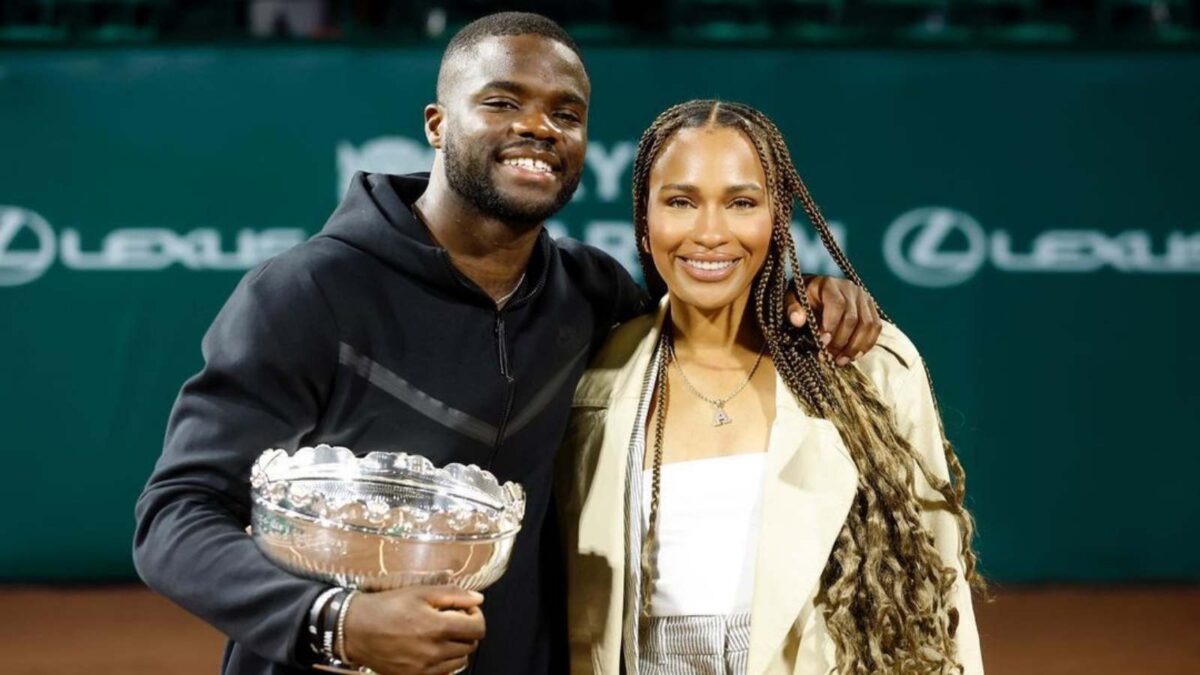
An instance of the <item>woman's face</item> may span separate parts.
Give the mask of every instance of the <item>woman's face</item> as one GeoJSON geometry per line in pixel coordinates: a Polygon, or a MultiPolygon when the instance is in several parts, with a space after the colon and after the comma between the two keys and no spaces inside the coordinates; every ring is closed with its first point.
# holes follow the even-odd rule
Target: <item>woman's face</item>
{"type": "Polygon", "coordinates": [[[771,242],[772,222],[764,171],[753,144],[741,131],[729,128],[688,128],[677,131],[657,157],[650,171],[647,211],[649,248],[656,268],[674,298],[702,310],[716,310],[732,304],[737,299],[749,296],[751,282],[765,261],[771,242]]]}

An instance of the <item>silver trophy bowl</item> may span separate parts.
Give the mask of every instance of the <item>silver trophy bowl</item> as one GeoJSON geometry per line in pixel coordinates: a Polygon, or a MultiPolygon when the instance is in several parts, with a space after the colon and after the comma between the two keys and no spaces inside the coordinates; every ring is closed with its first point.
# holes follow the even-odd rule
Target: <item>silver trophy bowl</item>
{"type": "Polygon", "coordinates": [[[363,591],[380,591],[415,585],[450,584],[470,590],[483,590],[504,574],[525,509],[524,489],[512,482],[500,484],[492,474],[474,465],[451,464],[439,469],[422,456],[376,451],[359,458],[347,448],[320,445],[298,449],[293,455],[279,449],[265,451],[252,467],[252,538],[268,558],[297,575],[363,591]]]}

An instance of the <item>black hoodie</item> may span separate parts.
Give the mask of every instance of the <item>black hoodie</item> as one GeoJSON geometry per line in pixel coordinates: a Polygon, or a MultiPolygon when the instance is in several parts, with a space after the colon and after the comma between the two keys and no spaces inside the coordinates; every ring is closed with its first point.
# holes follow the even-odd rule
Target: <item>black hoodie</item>
{"type": "Polygon", "coordinates": [[[423,454],[436,464],[471,463],[488,468],[502,481],[518,481],[527,491],[527,512],[506,574],[484,594],[488,634],[471,661],[475,675],[562,672],[565,635],[560,560],[551,505],[553,463],[567,420],[572,391],[590,357],[613,325],[647,309],[646,296],[618,263],[597,249],[541,233],[520,288],[502,310],[476,285],[460,274],[410,210],[427,185],[427,177],[357,174],[342,202],[319,235],[247,273],[203,339],[204,369],[183,386],[170,417],[163,453],[137,504],[134,560],[145,583],[230,636],[223,667],[226,674],[307,673],[307,647],[302,635],[308,608],[326,585],[294,577],[268,562],[245,533],[250,510],[248,478],[252,461],[265,449],[331,443],[362,453],[383,450],[423,454]]]}

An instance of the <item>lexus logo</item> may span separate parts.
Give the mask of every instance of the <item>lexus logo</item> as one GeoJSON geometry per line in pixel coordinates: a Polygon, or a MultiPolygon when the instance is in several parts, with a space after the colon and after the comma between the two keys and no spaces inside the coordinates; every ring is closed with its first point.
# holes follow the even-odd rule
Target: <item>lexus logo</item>
{"type": "Polygon", "coordinates": [[[884,256],[887,263],[899,277],[913,284],[929,287],[947,287],[962,283],[973,277],[987,258],[987,237],[979,223],[966,213],[943,207],[925,207],[905,212],[889,226],[884,239],[884,256]]]}
{"type": "Polygon", "coordinates": [[[24,208],[0,205],[0,286],[15,286],[28,283],[41,277],[53,262],[56,254],[56,237],[48,222],[40,215],[24,208]],[[32,233],[36,246],[30,247],[29,238],[19,239],[26,229],[32,233]]]}

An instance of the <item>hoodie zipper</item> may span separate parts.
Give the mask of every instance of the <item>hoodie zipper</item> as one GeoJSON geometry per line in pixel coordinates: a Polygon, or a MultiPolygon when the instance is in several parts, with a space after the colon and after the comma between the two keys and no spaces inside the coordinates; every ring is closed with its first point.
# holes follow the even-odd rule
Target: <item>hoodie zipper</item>
{"type": "MultiPolygon", "coordinates": [[[[503,415],[485,468],[490,471],[501,447],[512,410],[515,394],[515,379],[512,374],[508,351],[507,339],[503,313],[505,308],[497,308],[495,315],[494,334],[496,338],[499,369],[500,375],[505,379],[506,385],[505,405],[503,415]]],[[[484,644],[480,643],[475,653],[468,663],[466,675],[474,675],[479,655],[482,651],[484,644]]],[[[541,288],[540,282],[534,292],[541,288]]],[[[510,302],[508,306],[515,304],[510,302]]]]}
{"type": "Polygon", "coordinates": [[[502,307],[496,310],[494,332],[497,342],[497,350],[500,374],[505,380],[506,391],[504,411],[495,438],[486,468],[490,471],[502,444],[512,410],[515,394],[515,379],[512,374],[509,358],[503,311],[502,307]]]}
{"type": "Polygon", "coordinates": [[[497,350],[500,374],[506,381],[506,398],[504,410],[486,467],[490,471],[503,443],[515,397],[515,379],[511,367],[504,318],[504,313],[510,309],[514,309],[539,293],[545,284],[545,271],[539,274],[537,283],[528,293],[513,299],[500,308],[496,309],[494,331],[497,341],[497,350]]]}

